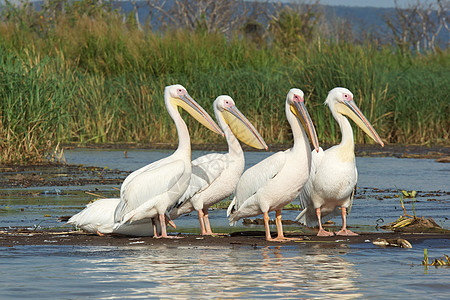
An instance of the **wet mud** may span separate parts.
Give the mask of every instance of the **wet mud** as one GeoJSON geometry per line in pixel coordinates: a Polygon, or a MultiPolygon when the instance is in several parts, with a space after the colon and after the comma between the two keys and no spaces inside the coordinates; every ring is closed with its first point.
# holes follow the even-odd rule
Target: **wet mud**
{"type": "Polygon", "coordinates": [[[120,185],[124,179],[130,172],[90,166],[63,164],[56,164],[52,163],[50,164],[18,165],[0,165],[0,188],[21,188],[45,186],[81,186],[93,184],[96,185],[102,184],[113,185],[120,185]]]}
{"type": "MultiPolygon", "coordinates": [[[[247,246],[254,247],[287,245],[291,246],[308,245],[317,245],[330,246],[341,244],[371,243],[378,239],[404,239],[413,245],[427,239],[450,239],[450,233],[398,233],[390,232],[368,233],[359,233],[359,235],[350,237],[344,236],[321,237],[311,234],[285,233],[286,237],[297,239],[283,242],[266,241],[264,231],[238,231],[225,235],[205,236],[189,234],[176,234],[173,239],[158,239],[150,237],[134,237],[114,235],[100,236],[93,234],[87,234],[80,231],[69,231],[51,230],[39,231],[24,229],[12,229],[4,228],[0,230],[0,246],[5,247],[12,247],[22,245],[68,245],[91,246],[153,246],[158,245],[178,247],[179,246],[189,246],[193,247],[204,246],[221,246],[225,247],[240,246],[247,246]]],[[[271,236],[275,237],[277,233],[273,232],[271,236]]]]}

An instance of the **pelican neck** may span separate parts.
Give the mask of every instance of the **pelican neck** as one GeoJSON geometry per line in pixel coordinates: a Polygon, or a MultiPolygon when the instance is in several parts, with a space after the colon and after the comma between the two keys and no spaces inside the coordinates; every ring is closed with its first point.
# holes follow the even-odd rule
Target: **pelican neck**
{"type": "Polygon", "coordinates": [[[215,112],[216,118],[225,135],[226,140],[228,145],[228,152],[232,155],[239,156],[243,155],[243,151],[241,146],[238,140],[227,123],[226,122],[221,113],[215,107],[215,112]]]}
{"type": "Polygon", "coordinates": [[[186,124],[182,118],[178,110],[178,107],[174,105],[166,98],[166,107],[168,112],[175,124],[177,130],[178,140],[178,145],[177,149],[174,153],[180,153],[187,154],[190,158],[191,152],[191,148],[189,132],[186,124]]]}
{"type": "Polygon", "coordinates": [[[353,131],[350,123],[346,117],[341,114],[335,113],[337,114],[334,114],[335,119],[339,125],[341,132],[341,136],[342,134],[340,145],[347,148],[353,152],[354,154],[354,140],[353,131]]]}
{"type": "Polygon", "coordinates": [[[286,110],[286,116],[289,123],[290,124],[293,136],[294,142],[292,149],[293,151],[308,152],[309,154],[310,150],[309,141],[303,128],[300,122],[297,117],[293,114],[290,108],[290,104],[286,100],[285,112],[286,110]]]}

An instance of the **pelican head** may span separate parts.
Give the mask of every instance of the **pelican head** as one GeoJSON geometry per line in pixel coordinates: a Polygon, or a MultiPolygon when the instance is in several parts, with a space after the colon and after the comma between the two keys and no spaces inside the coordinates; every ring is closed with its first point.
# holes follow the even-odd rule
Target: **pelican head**
{"type": "Polygon", "coordinates": [[[213,104],[214,108],[216,112],[216,119],[219,120],[221,116],[228,125],[235,136],[240,140],[246,144],[254,148],[261,149],[268,149],[268,147],[263,139],[258,132],[254,127],[248,120],[238,109],[235,105],[234,100],[230,96],[222,95],[217,97],[213,104]]]}
{"type": "Polygon", "coordinates": [[[220,128],[203,108],[189,95],[187,91],[182,85],[176,84],[177,85],[166,86],[165,91],[166,106],[171,105],[175,108],[179,106],[186,110],[190,114],[198,121],[203,125],[214,132],[224,136],[224,134],[220,128]]]}
{"type": "Polygon", "coordinates": [[[357,106],[353,99],[353,95],[348,89],[340,87],[336,87],[330,91],[325,102],[329,107],[333,114],[337,113],[343,115],[350,117],[360,128],[376,142],[380,144],[383,148],[384,144],[379,136],[375,130],[357,106]]]}
{"type": "Polygon", "coordinates": [[[302,90],[294,88],[289,91],[286,101],[289,104],[291,112],[298,118],[304,127],[309,136],[314,148],[318,152],[319,150],[319,145],[317,136],[315,128],[311,119],[304,103],[304,94],[302,90]]]}

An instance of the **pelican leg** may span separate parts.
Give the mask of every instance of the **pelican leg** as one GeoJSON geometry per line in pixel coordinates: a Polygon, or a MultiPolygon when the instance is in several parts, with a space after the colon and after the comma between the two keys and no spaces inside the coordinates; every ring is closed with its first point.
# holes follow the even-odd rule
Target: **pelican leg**
{"type": "Polygon", "coordinates": [[[182,237],[173,236],[169,236],[167,235],[167,231],[165,219],[165,214],[163,213],[164,214],[159,214],[159,220],[161,228],[161,235],[155,238],[180,238],[182,237]]]}
{"type": "Polygon", "coordinates": [[[346,228],[346,218],[347,212],[346,214],[346,209],[345,207],[341,207],[342,217],[342,229],[338,232],[336,232],[336,235],[349,236],[357,236],[359,235],[346,228]]]}
{"type": "Polygon", "coordinates": [[[269,222],[269,217],[268,212],[264,212],[263,217],[265,230],[266,236],[266,240],[268,241],[272,241],[272,238],[270,233],[269,222]]]}
{"type": "Polygon", "coordinates": [[[281,217],[281,210],[276,210],[276,217],[277,235],[277,239],[283,239],[285,238],[283,232],[281,217]]]}
{"type": "Polygon", "coordinates": [[[98,230],[97,229],[96,234],[99,236],[104,236],[106,235],[102,233],[98,230]]]}
{"type": "Polygon", "coordinates": [[[276,210],[276,218],[277,234],[277,238],[273,240],[280,241],[298,240],[302,240],[302,238],[289,238],[285,237],[283,232],[281,210],[276,210]]]}
{"type": "Polygon", "coordinates": [[[211,226],[209,220],[209,215],[208,208],[204,208],[202,209],[203,213],[203,219],[204,223],[205,233],[204,235],[209,235],[213,236],[218,235],[226,235],[222,233],[216,233],[212,232],[211,226]]]}
{"type": "Polygon", "coordinates": [[[198,210],[198,218],[200,226],[201,231],[201,235],[207,235],[207,229],[206,231],[205,226],[204,213],[202,209],[198,210]]]}
{"type": "Polygon", "coordinates": [[[206,235],[214,235],[216,234],[212,232],[211,226],[209,220],[209,215],[208,208],[203,208],[204,218],[204,223],[206,231],[206,235]]]}
{"type": "Polygon", "coordinates": [[[321,212],[320,208],[318,208],[316,209],[316,213],[318,220],[319,226],[319,230],[317,236],[333,236],[334,234],[333,232],[329,232],[323,229],[321,221],[321,212]]]}
{"type": "Polygon", "coordinates": [[[156,218],[152,218],[151,221],[152,219],[152,225],[154,233],[154,237],[153,235],[154,238],[158,238],[160,237],[158,233],[158,230],[156,222],[157,222],[156,218]]]}

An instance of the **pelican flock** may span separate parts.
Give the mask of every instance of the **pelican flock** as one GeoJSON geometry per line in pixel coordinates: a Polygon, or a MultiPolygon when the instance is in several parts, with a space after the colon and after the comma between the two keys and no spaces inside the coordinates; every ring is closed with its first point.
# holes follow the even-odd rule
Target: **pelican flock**
{"type": "Polygon", "coordinates": [[[258,149],[269,149],[256,129],[237,108],[233,99],[226,95],[218,96],[212,105],[219,127],[202,107],[195,102],[182,85],[172,85],[165,88],[164,97],[166,108],[174,122],[178,133],[178,149],[171,155],[141,168],[128,175],[122,184],[119,198],[101,199],[91,204],[70,219],[68,223],[89,232],[102,234],[113,233],[138,236],[150,236],[168,238],[166,224],[175,225],[171,220],[192,211],[197,211],[201,235],[213,235],[207,211],[210,206],[234,194],[233,199],[226,212],[230,225],[236,224],[238,220],[263,214],[266,241],[287,241],[282,228],[281,211],[284,206],[298,197],[303,209],[296,219],[306,226],[319,226],[318,236],[330,236],[334,234],[323,229],[321,223],[340,214],[342,218],[342,229],[335,234],[349,236],[357,234],[347,229],[346,215],[350,212],[357,180],[352,127],[346,117],[350,117],[360,128],[376,142],[384,146],[378,134],[354,102],[352,93],[347,89],[338,87],[331,90],[325,100],[342,133],[341,143],[324,151],[319,145],[315,129],[304,103],[304,93],[295,87],[288,92],[285,103],[285,113],[291,128],[294,142],[292,148],[276,153],[261,161],[244,172],[245,158],[239,141],[258,149]],[[229,152],[208,154],[191,161],[191,147],[188,129],[177,108],[182,108],[210,130],[226,137],[229,152]],[[275,210],[277,238],[271,237],[268,214],[275,210]],[[311,152],[309,139],[314,148],[311,152]]]}
{"type": "Polygon", "coordinates": [[[324,151],[320,147],[318,152],[313,151],[310,175],[309,179],[299,195],[300,202],[303,209],[296,219],[305,225],[311,227],[318,224],[319,227],[318,236],[329,236],[334,234],[323,229],[322,222],[341,214],[342,218],[342,229],[335,234],[340,235],[351,236],[356,234],[346,228],[346,216],[349,212],[351,208],[353,200],[353,196],[357,181],[357,173],[354,150],[354,141],[352,128],[346,116],[350,117],[360,128],[376,142],[383,146],[385,146],[375,130],[357,106],[353,99],[353,94],[347,89],[338,87],[331,90],[328,95],[325,102],[328,106],[333,116],[339,125],[342,135],[341,143],[330,148],[324,151]]]}
{"type": "Polygon", "coordinates": [[[285,151],[275,153],[245,171],[239,180],[235,193],[235,196],[227,210],[230,225],[234,225],[239,219],[263,214],[266,237],[267,241],[283,241],[287,240],[283,233],[281,219],[281,211],[284,206],[294,200],[308,179],[311,162],[311,151],[308,139],[302,125],[304,125],[310,136],[314,148],[318,151],[318,141],[315,129],[304,104],[304,93],[299,89],[291,89],[287,95],[285,106],[285,112],[292,131],[294,142],[293,147],[285,151]],[[276,211],[277,238],[272,239],[269,226],[269,211],[276,211]]]}
{"type": "Polygon", "coordinates": [[[217,122],[224,132],[228,146],[228,153],[213,153],[202,156],[192,161],[192,173],[189,186],[184,194],[178,201],[177,205],[172,208],[169,213],[170,218],[175,219],[180,216],[195,210],[197,211],[202,235],[209,235],[213,234],[210,224],[208,214],[208,208],[212,205],[232,195],[245,166],[244,154],[238,139],[250,146],[259,149],[269,149],[263,139],[254,127],[241,112],[237,108],[234,101],[230,96],[223,95],[216,98],[213,104],[215,114],[217,122]]]}

